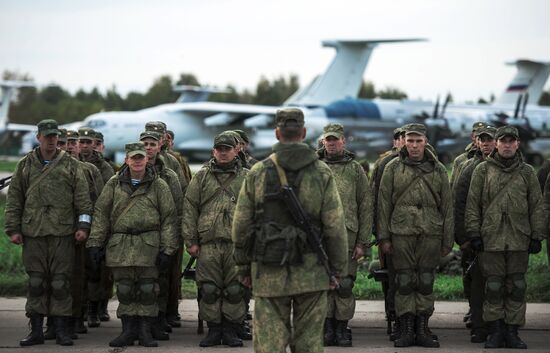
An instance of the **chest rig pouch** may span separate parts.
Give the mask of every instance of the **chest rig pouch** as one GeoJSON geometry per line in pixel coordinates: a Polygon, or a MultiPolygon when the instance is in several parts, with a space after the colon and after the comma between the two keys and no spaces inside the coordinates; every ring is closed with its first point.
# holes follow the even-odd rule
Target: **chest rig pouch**
{"type": "MultiPolygon", "coordinates": [[[[305,232],[297,226],[285,203],[282,198],[281,187],[281,181],[276,167],[272,159],[268,158],[261,162],[266,166],[266,171],[263,202],[257,212],[259,226],[256,230],[254,251],[253,256],[253,261],[263,265],[284,267],[290,265],[297,265],[303,263],[303,254],[307,252],[311,252],[307,244],[307,236],[305,232]]],[[[305,168],[296,172],[290,171],[285,172],[289,184],[295,191],[299,191],[299,185],[303,176],[305,168]]]]}

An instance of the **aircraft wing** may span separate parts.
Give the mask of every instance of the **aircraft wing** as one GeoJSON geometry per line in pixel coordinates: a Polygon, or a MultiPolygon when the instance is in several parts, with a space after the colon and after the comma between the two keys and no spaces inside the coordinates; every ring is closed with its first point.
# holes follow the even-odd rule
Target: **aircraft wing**
{"type": "Polygon", "coordinates": [[[30,132],[35,132],[38,130],[37,129],[36,125],[26,124],[8,123],[5,130],[8,131],[30,132]]]}

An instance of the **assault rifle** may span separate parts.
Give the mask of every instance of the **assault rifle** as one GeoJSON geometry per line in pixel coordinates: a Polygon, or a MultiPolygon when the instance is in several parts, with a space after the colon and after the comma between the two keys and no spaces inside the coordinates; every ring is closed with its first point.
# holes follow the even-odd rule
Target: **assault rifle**
{"type": "Polygon", "coordinates": [[[292,187],[286,185],[282,185],[280,194],[294,220],[301,229],[306,233],[309,246],[316,254],[318,259],[318,263],[322,265],[329,277],[331,282],[338,288],[339,284],[332,266],[321,241],[321,237],[313,226],[313,225],[308,215],[303,208],[299,200],[292,187]]]}
{"type": "Polygon", "coordinates": [[[195,263],[196,259],[195,257],[191,257],[188,262],[181,276],[182,277],[185,279],[194,281],[196,278],[196,272],[195,268],[192,268],[193,264],[195,263]]]}
{"type": "Polygon", "coordinates": [[[0,179],[0,190],[1,190],[9,186],[10,182],[11,182],[12,176],[10,176],[0,179]]]}

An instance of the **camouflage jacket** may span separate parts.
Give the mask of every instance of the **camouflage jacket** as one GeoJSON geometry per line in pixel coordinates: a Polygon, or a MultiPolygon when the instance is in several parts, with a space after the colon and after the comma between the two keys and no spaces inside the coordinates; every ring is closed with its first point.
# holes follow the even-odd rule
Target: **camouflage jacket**
{"type": "Polygon", "coordinates": [[[127,166],[123,166],[116,176],[109,180],[96,203],[90,236],[85,247],[99,247],[106,246],[106,265],[112,267],[139,266],[149,267],[154,266],[157,255],[161,251],[169,255],[173,254],[177,250],[178,238],[176,223],[176,212],[174,202],[170,194],[170,187],[148,166],[146,174],[138,186],[131,185],[130,173],[127,166]]]}
{"type": "Polygon", "coordinates": [[[105,183],[104,182],[101,174],[98,168],[94,165],[90,163],[77,160],[79,162],[83,169],[84,174],[88,184],[88,188],[90,193],[90,199],[92,203],[92,208],[101,193],[105,183]]]}
{"type": "Polygon", "coordinates": [[[416,162],[409,159],[407,151],[405,147],[400,150],[400,155],[389,163],[384,170],[378,196],[378,239],[383,240],[391,240],[392,235],[421,235],[442,237],[442,246],[451,248],[454,242],[453,231],[454,224],[453,217],[452,197],[446,169],[427,148],[423,162],[416,162]]]}
{"type": "Polygon", "coordinates": [[[376,236],[377,215],[378,195],[380,184],[384,170],[388,163],[395,158],[399,156],[399,148],[393,148],[380,156],[378,160],[374,164],[373,169],[370,181],[374,196],[373,209],[373,232],[376,236]]]}
{"type": "Polygon", "coordinates": [[[541,192],[534,170],[530,165],[524,163],[519,153],[512,159],[507,161],[502,159],[495,150],[487,159],[476,167],[472,176],[465,214],[465,226],[468,236],[482,236],[485,251],[526,251],[531,238],[536,239],[543,239],[545,235],[546,219],[541,192]]]}
{"type": "Polygon", "coordinates": [[[474,147],[473,143],[469,143],[465,149],[465,152],[456,157],[454,161],[453,162],[451,173],[451,177],[450,182],[451,188],[454,188],[454,185],[458,179],[459,176],[462,168],[463,163],[473,156],[472,151],[473,150],[475,150],[475,145],[474,147]]]}
{"type": "MultiPolygon", "coordinates": [[[[307,253],[303,255],[303,263],[299,265],[277,266],[264,266],[252,261],[249,255],[254,247],[254,229],[260,225],[255,224],[255,219],[260,216],[256,213],[262,209],[267,168],[264,163],[256,163],[246,178],[240,193],[234,218],[232,235],[235,246],[235,260],[243,274],[251,270],[251,275],[254,295],[266,297],[289,296],[302,293],[325,290],[329,289],[329,278],[324,269],[319,263],[315,253],[307,253]]],[[[340,199],[335,179],[329,167],[324,162],[319,161],[315,152],[303,143],[282,144],[278,143],[273,148],[279,163],[283,169],[294,172],[306,168],[300,183],[298,196],[302,206],[308,214],[320,221],[322,242],[332,265],[337,273],[344,273],[347,267],[348,247],[343,208],[340,199]]]]}
{"type": "Polygon", "coordinates": [[[177,175],[173,170],[166,167],[163,156],[158,155],[155,161],[154,167],[157,174],[162,180],[164,180],[169,187],[177,212],[177,229],[179,230],[181,226],[181,220],[183,209],[184,194],[185,190],[182,193],[181,185],[179,179],[177,175]]]}
{"type": "Polygon", "coordinates": [[[92,155],[88,158],[84,158],[81,154],[79,157],[80,161],[88,162],[92,164],[98,168],[101,174],[104,184],[106,184],[109,179],[115,174],[114,170],[111,166],[103,157],[99,152],[93,151],[92,155]]]}
{"type": "MultiPolygon", "coordinates": [[[[5,230],[8,235],[20,233],[25,237],[60,236],[66,236],[76,232],[78,216],[83,214],[92,215],[92,208],[87,183],[82,168],[77,160],[65,152],[51,171],[40,180],[36,187],[29,191],[32,186],[50,166],[44,164],[38,148],[36,148],[20,160],[16,167],[8,192],[5,214],[5,230]]],[[[60,153],[58,149],[55,159],[60,153]]]]}
{"type": "Polygon", "coordinates": [[[186,192],[185,191],[188,185],[188,182],[184,174],[182,167],[177,159],[171,154],[164,150],[158,154],[163,158],[165,166],[170,169],[174,171],[178,177],[181,186],[182,192],[186,192]]]}
{"type": "MultiPolygon", "coordinates": [[[[168,153],[174,157],[178,162],[182,168],[182,171],[184,176],[187,183],[188,184],[192,178],[192,174],[187,159],[180,153],[175,151],[169,150],[168,153]]],[[[185,195],[185,190],[184,193],[185,195]]]]}
{"type": "Polygon", "coordinates": [[[197,244],[204,244],[217,239],[225,239],[231,242],[231,229],[235,207],[241,186],[248,171],[236,160],[222,169],[213,158],[196,173],[192,179],[185,195],[184,201],[182,227],[182,236],[187,247],[197,244]]]}
{"type": "Polygon", "coordinates": [[[373,208],[373,194],[368,179],[361,166],[358,162],[354,160],[355,157],[353,153],[345,151],[343,157],[336,160],[332,160],[327,157],[325,151],[321,150],[319,157],[323,161],[330,167],[334,176],[339,194],[344,210],[346,228],[348,229],[348,244],[350,251],[357,245],[366,246],[369,242],[372,230],[373,208]]]}

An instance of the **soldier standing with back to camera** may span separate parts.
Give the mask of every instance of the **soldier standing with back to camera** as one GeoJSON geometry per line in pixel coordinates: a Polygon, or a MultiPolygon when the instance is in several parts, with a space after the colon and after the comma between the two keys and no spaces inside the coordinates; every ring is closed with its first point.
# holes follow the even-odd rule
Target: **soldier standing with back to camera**
{"type": "Polygon", "coordinates": [[[345,221],[348,239],[348,271],[342,275],[339,288],[328,292],[328,310],[324,330],[324,346],[332,345],[348,347],[352,345],[351,331],[348,335],[348,321],[352,319],[355,311],[355,298],[352,291],[357,274],[358,260],[365,255],[372,229],[373,196],[368,179],[359,163],[354,160],[355,155],[345,149],[344,127],[339,124],[330,124],[324,127],[323,142],[323,148],[318,151],[319,159],[325,162],[331,169],[334,175],[339,193],[344,209],[345,221]]]}
{"type": "Polygon", "coordinates": [[[67,333],[68,320],[72,313],[71,280],[74,263],[75,241],[82,242],[86,241],[91,221],[91,207],[86,180],[79,164],[64,151],[57,148],[59,131],[56,120],[48,119],[37,123],[39,147],[27,154],[17,165],[9,188],[5,214],[5,231],[13,244],[23,245],[23,263],[29,278],[28,296],[25,311],[30,320],[31,333],[19,343],[22,347],[45,343],[42,329],[44,316],[52,317],[55,325],[56,335],[56,344],[72,346],[73,342],[67,333]]]}
{"type": "Polygon", "coordinates": [[[426,127],[421,124],[408,124],[405,128],[405,146],[399,151],[399,157],[391,161],[385,168],[380,186],[378,201],[378,237],[381,251],[385,254],[391,253],[396,275],[397,291],[395,295],[395,304],[396,314],[400,317],[401,335],[394,342],[395,347],[406,347],[415,344],[426,347],[439,347],[439,343],[431,334],[428,327],[428,321],[434,310],[434,299],[433,288],[435,277],[435,270],[439,263],[440,256],[445,256],[450,252],[453,242],[453,219],[452,198],[446,170],[427,147],[426,127]]]}
{"type": "Polygon", "coordinates": [[[530,253],[539,253],[546,229],[546,220],[540,188],[534,169],[523,161],[521,154],[518,150],[520,141],[517,129],[511,126],[501,126],[496,132],[496,150],[474,170],[469,190],[465,215],[465,225],[471,246],[478,253],[481,270],[486,280],[483,308],[483,320],[488,324],[489,334],[484,348],[501,348],[505,346],[509,348],[526,349],[527,345],[518,337],[518,328],[525,324],[526,300],[525,296],[527,283],[525,277],[530,253]]]}
{"type": "Polygon", "coordinates": [[[323,352],[323,326],[327,313],[327,291],[335,286],[334,279],[346,273],[348,254],[347,235],[344,214],[335,179],[329,167],[317,157],[315,151],[302,142],[306,134],[303,111],[295,108],[287,108],[276,111],[276,136],[279,141],[273,148],[273,154],[267,159],[254,165],[247,177],[240,192],[233,224],[232,236],[235,245],[234,254],[243,285],[252,286],[255,302],[254,325],[254,349],[256,353],[275,352],[286,352],[286,347],[290,345],[294,353],[314,353],[323,352]],[[288,191],[290,186],[298,198],[299,207],[308,215],[310,223],[326,252],[327,257],[321,257],[304,229],[300,227],[282,197],[283,188],[288,191]],[[331,274],[330,278],[325,267],[319,263],[321,258],[329,260],[324,262],[331,274]],[[293,322],[291,326],[291,310],[293,322]]]}

